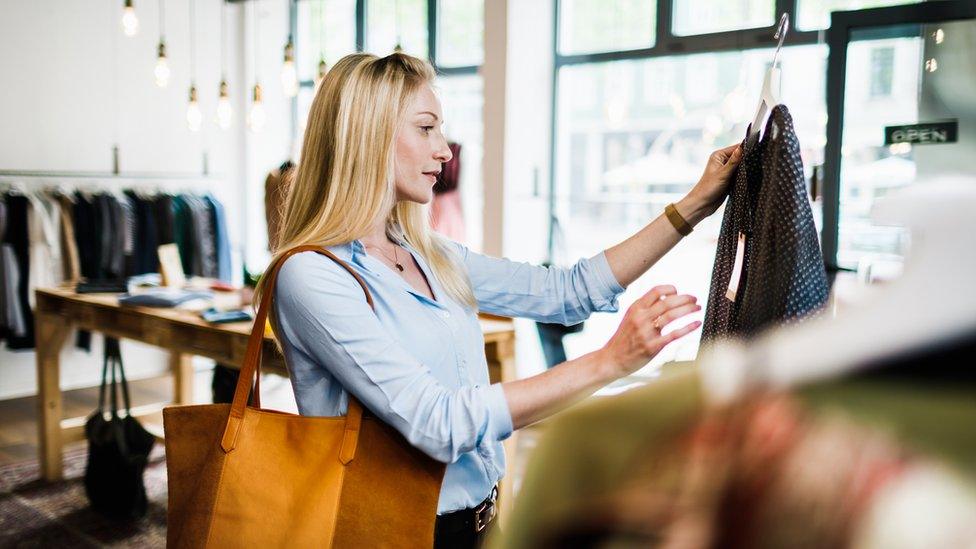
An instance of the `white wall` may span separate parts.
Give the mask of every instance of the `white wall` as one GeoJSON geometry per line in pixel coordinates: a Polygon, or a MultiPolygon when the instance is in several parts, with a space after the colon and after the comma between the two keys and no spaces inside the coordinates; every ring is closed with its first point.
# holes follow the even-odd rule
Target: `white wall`
{"type": "MultiPolygon", "coordinates": [[[[165,0],[165,34],[172,75],[167,89],[155,87],[153,76],[159,29],[159,1],[135,1],[140,28],[136,37],[125,37],[120,27],[122,0],[0,0],[0,170],[86,171],[109,172],[112,168],[112,146],[119,144],[121,173],[201,173],[204,152],[208,153],[211,177],[204,183],[188,181],[175,186],[207,186],[225,205],[235,262],[234,273],[239,278],[240,252],[246,250],[252,268],[261,268],[266,241],[263,206],[263,176],[284,159],[290,148],[291,102],[282,95],[278,74],[288,26],[287,3],[226,4],[226,74],[235,111],[233,126],[224,132],[214,122],[221,70],[220,39],[221,0],[193,0],[196,33],[196,84],[204,117],[203,129],[196,134],[187,130],[185,115],[190,79],[190,0],[165,0]],[[262,80],[268,123],[260,135],[247,131],[243,123],[256,73],[262,80]],[[253,18],[257,16],[260,51],[255,55],[253,18]]],[[[0,398],[35,393],[34,352],[10,352],[4,348],[0,350],[0,398]]],[[[67,345],[62,356],[62,387],[92,384],[100,373],[100,343],[98,339],[90,356],[67,345]]],[[[165,370],[165,355],[153,348],[127,343],[124,347],[126,363],[133,379],[165,370]]],[[[123,180],[99,181],[107,187],[125,185],[123,180]]]]}
{"type": "MultiPolygon", "coordinates": [[[[496,0],[485,4],[485,63],[482,71],[485,79],[484,216],[484,252],[537,263],[545,260],[548,222],[547,193],[548,186],[551,83],[553,67],[552,44],[552,0],[496,0]]],[[[533,375],[544,365],[534,322],[516,319],[517,340],[516,357],[520,376],[533,375]]]]}

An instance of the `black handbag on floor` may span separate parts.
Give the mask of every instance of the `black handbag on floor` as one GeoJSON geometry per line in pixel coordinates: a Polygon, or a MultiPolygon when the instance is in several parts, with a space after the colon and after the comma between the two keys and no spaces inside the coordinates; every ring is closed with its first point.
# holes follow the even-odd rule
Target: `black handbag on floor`
{"type": "Polygon", "coordinates": [[[147,510],[147,499],[143,477],[149,454],[155,442],[155,437],[143,428],[137,420],[130,416],[130,402],[127,383],[122,364],[119,341],[114,338],[106,338],[102,380],[99,395],[98,409],[87,419],[85,433],[89,444],[88,459],[85,475],[85,490],[93,508],[103,514],[120,519],[132,519],[144,516],[147,510]],[[117,403],[117,385],[121,385],[125,416],[120,418],[117,403]],[[110,417],[105,419],[105,391],[110,384],[110,417]],[[111,383],[107,382],[111,371],[111,383]]]}

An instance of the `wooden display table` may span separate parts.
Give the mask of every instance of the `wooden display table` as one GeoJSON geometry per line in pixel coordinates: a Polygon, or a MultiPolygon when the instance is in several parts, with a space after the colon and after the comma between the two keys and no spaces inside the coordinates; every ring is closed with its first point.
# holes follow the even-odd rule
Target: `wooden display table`
{"type": "MultiPolygon", "coordinates": [[[[72,328],[96,331],[115,338],[135,340],[168,350],[174,381],[174,404],[192,404],[193,356],[202,356],[230,366],[240,367],[244,358],[252,322],[211,325],[192,313],[169,308],[123,307],[117,304],[117,294],[78,294],[68,289],[37,289],[36,294],[35,326],[36,330],[36,365],[38,384],[39,428],[39,456],[42,478],[49,481],[62,479],[62,449],[64,444],[84,438],[85,417],[62,419],[62,396],[60,388],[60,352],[72,328]]],[[[514,347],[515,331],[510,320],[484,316],[481,320],[491,383],[515,379],[514,347]]],[[[283,358],[275,347],[273,338],[265,337],[261,371],[287,376],[283,358]]],[[[157,415],[170,402],[133,408],[132,415],[138,417],[157,415]]]]}

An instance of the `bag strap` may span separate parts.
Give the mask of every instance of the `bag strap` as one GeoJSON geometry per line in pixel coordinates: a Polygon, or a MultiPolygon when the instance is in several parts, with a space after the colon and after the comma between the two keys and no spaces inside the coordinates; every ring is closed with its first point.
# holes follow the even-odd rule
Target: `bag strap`
{"type": "MultiPolygon", "coordinates": [[[[297,253],[311,251],[327,257],[341,266],[354,277],[364,291],[367,302],[374,309],[373,299],[364,281],[349,265],[321,246],[303,245],[291,249],[284,253],[276,262],[269,266],[264,275],[265,279],[261,302],[253,324],[231,407],[221,442],[221,446],[225,453],[229,453],[235,448],[237,439],[243,423],[243,417],[252,383],[254,388],[254,407],[260,410],[260,367],[265,327],[279,269],[288,258],[297,253]]],[[[349,392],[343,439],[340,449],[339,457],[343,464],[348,464],[355,456],[363,410],[361,403],[349,392]]]]}
{"type": "Polygon", "coordinates": [[[101,385],[99,390],[98,409],[99,416],[100,415],[104,414],[105,399],[106,387],[108,383],[108,376],[109,354],[106,346],[103,353],[103,365],[101,385]]]}
{"type": "Polygon", "coordinates": [[[115,338],[112,338],[112,356],[115,366],[118,370],[119,376],[119,385],[120,383],[123,399],[124,409],[127,416],[131,415],[131,405],[127,381],[125,376],[119,340],[115,338]]]}

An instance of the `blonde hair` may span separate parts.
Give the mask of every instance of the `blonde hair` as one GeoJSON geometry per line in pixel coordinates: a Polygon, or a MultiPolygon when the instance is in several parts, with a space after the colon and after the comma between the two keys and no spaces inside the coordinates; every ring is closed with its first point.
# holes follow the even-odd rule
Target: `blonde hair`
{"type": "MultiPolygon", "coordinates": [[[[382,58],[362,53],[343,57],[323,79],[311,105],[299,164],[289,190],[281,226],[279,244],[274,251],[272,265],[289,249],[307,244],[325,247],[344,244],[365,236],[378,220],[386,216],[387,235],[403,239],[423,257],[447,293],[459,304],[473,308],[476,304],[469,279],[445,240],[431,230],[428,209],[422,204],[396,200],[394,175],[396,133],[416,92],[424,85],[433,85],[435,72],[429,62],[398,52],[382,58]]],[[[266,289],[262,278],[256,290],[255,304],[266,289]]]]}

